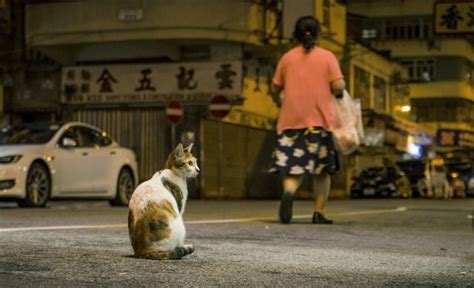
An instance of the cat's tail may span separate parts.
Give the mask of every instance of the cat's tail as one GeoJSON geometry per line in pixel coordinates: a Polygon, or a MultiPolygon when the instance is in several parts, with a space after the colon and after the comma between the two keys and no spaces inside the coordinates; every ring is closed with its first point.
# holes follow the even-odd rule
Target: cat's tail
{"type": "Polygon", "coordinates": [[[169,251],[164,251],[153,248],[146,249],[136,254],[136,258],[141,258],[155,260],[164,260],[181,259],[181,258],[194,252],[194,249],[192,245],[185,245],[182,247],[177,247],[173,250],[169,251]]]}

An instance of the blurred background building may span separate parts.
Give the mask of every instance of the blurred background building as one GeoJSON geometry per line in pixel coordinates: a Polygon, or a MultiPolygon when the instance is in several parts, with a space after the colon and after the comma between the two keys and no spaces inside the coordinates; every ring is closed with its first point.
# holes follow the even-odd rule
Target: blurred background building
{"type": "MultiPolygon", "coordinates": [[[[448,161],[463,161],[472,162],[474,142],[474,87],[474,3],[470,1],[374,1],[352,0],[347,2],[348,20],[351,28],[348,32],[351,38],[378,51],[406,68],[408,78],[402,90],[409,96],[410,103],[393,103],[391,113],[395,116],[407,115],[407,119],[423,125],[434,136],[435,144],[428,147],[427,156],[433,157],[437,155],[448,161]],[[404,109],[411,112],[405,114],[404,109]]],[[[395,90],[401,88],[395,83],[395,90]]]]}
{"type": "MultiPolygon", "coordinates": [[[[281,192],[278,177],[266,173],[273,147],[275,122],[279,111],[271,100],[269,88],[277,61],[292,45],[291,36],[296,18],[305,15],[313,15],[321,21],[323,30],[318,45],[330,50],[338,57],[348,85],[348,91],[362,102],[366,143],[353,155],[341,158],[342,170],[333,180],[332,197],[347,197],[353,175],[370,166],[384,165],[386,160],[399,161],[404,159],[438,157],[472,162],[474,145],[474,111],[473,107],[474,59],[471,25],[448,29],[441,23],[453,9],[431,1],[248,0],[108,0],[104,1],[80,0],[0,0],[0,118],[5,123],[24,121],[83,121],[103,128],[123,145],[132,148],[138,155],[141,179],[146,179],[162,167],[174,142],[195,142],[203,170],[190,196],[196,198],[277,198],[281,192]],[[229,99],[232,109],[222,120],[209,112],[209,102],[214,95],[223,95],[229,99]],[[171,100],[180,101],[184,111],[183,120],[177,125],[166,120],[166,105],[171,100]]],[[[454,1],[464,21],[473,21],[470,2],[454,1]]],[[[305,183],[301,198],[311,197],[310,183],[305,183]]]]}

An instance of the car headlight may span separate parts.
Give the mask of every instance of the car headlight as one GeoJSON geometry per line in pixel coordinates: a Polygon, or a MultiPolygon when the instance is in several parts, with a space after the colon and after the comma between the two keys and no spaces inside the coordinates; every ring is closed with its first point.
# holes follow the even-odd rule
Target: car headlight
{"type": "Polygon", "coordinates": [[[10,155],[8,156],[4,156],[0,157],[0,164],[9,164],[18,162],[21,159],[22,155],[10,155]]]}

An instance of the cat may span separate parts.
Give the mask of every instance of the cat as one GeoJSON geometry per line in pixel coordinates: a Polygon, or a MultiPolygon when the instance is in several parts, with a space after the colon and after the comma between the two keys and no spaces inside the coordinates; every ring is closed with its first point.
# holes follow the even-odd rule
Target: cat
{"type": "Polygon", "coordinates": [[[200,170],[197,164],[197,159],[191,154],[192,144],[185,148],[179,143],[169,156],[164,169],[155,173],[152,178],[140,184],[135,190],[130,200],[128,222],[129,234],[135,257],[156,260],[179,259],[194,252],[194,246],[184,243],[186,232],[182,216],[184,212],[188,193],[186,180],[197,176],[200,170]]]}

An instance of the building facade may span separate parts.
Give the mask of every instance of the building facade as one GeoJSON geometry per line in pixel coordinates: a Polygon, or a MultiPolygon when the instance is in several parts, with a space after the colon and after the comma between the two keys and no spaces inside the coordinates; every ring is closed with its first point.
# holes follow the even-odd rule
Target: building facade
{"type": "MultiPolygon", "coordinates": [[[[436,137],[432,147],[431,157],[440,156],[449,159],[472,162],[474,144],[472,140],[474,133],[474,30],[465,25],[473,20],[469,13],[473,6],[472,1],[401,1],[393,0],[384,2],[356,0],[347,2],[348,11],[354,21],[352,35],[360,41],[393,59],[408,70],[408,92],[411,104],[410,119],[427,127],[436,137]]],[[[398,110],[397,105],[392,108],[398,110]]]]}
{"type": "MultiPolygon", "coordinates": [[[[15,71],[12,65],[2,73],[3,85],[10,85],[11,89],[4,93],[6,114],[23,121],[54,120],[79,120],[101,127],[120,143],[133,149],[138,156],[141,181],[163,167],[168,154],[177,142],[194,142],[202,170],[200,177],[191,184],[191,198],[277,198],[281,192],[279,177],[267,173],[275,136],[274,129],[278,111],[270,96],[270,86],[277,60],[292,46],[291,35],[295,20],[302,15],[313,15],[321,21],[322,31],[318,45],[333,52],[340,61],[351,95],[361,99],[368,142],[354,155],[341,158],[341,172],[333,177],[331,197],[348,197],[352,176],[363,168],[387,158],[399,159],[407,152],[408,142],[426,132],[413,122],[404,107],[410,107],[411,96],[416,89],[409,84],[410,67],[367,45],[364,40],[350,37],[354,17],[348,18],[344,1],[328,0],[307,0],[293,1],[263,0],[244,1],[232,0],[124,1],[120,0],[100,1],[43,1],[7,1],[15,15],[18,28],[12,51],[23,51],[15,71]],[[224,118],[210,112],[210,101],[216,96],[226,96],[232,108],[224,118]],[[171,100],[181,102],[182,112],[180,122],[174,124],[167,120],[166,107],[171,100]]],[[[305,183],[300,195],[303,199],[312,197],[310,183],[305,183]]],[[[365,24],[366,16],[356,19],[365,24]]]]}

